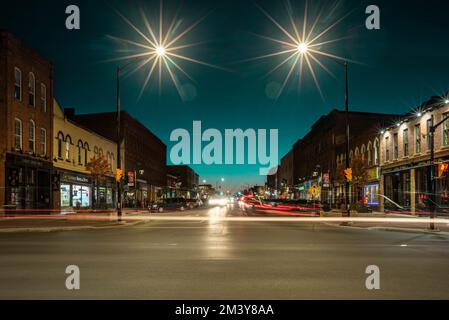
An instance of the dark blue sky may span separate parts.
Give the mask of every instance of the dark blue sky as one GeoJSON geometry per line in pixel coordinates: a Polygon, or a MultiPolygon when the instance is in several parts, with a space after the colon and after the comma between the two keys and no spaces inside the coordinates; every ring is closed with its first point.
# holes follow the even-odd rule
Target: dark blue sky
{"type": "MultiPolygon", "coordinates": [[[[320,59],[337,77],[336,81],[316,65],[315,69],[324,94],[324,101],[320,96],[311,78],[306,71],[301,93],[297,89],[297,77],[293,77],[277,102],[269,97],[270,88],[276,87],[287,73],[285,68],[265,78],[266,73],[283,59],[275,58],[235,64],[240,60],[277,51],[278,44],[257,37],[253,33],[282,38],[282,34],[262,13],[252,1],[193,1],[185,0],[180,12],[184,28],[210,11],[206,19],[185,37],[184,43],[204,41],[201,45],[182,51],[187,55],[232,70],[228,72],[185,62],[180,63],[197,82],[193,84],[187,77],[180,77],[180,83],[194,92],[189,101],[182,101],[171,83],[164,81],[160,96],[153,82],[138,101],[138,95],[146,73],[138,72],[123,82],[122,105],[127,111],[147,126],[165,142],[170,150],[169,134],[175,128],[191,129],[193,120],[201,120],[205,128],[254,128],[279,129],[279,157],[283,156],[297,139],[302,137],[319,117],[343,105],[343,76],[341,67],[330,59],[320,59]]],[[[403,113],[432,95],[441,94],[449,88],[449,49],[447,15],[449,4],[447,0],[407,1],[340,1],[335,11],[329,16],[330,1],[318,1],[310,0],[310,18],[315,18],[317,9],[324,8],[323,18],[317,28],[322,29],[348,12],[354,10],[352,14],[325,36],[324,40],[349,36],[349,39],[322,47],[327,51],[363,63],[350,65],[350,106],[352,110],[388,113],[403,113]],[[381,12],[381,30],[371,32],[365,28],[365,8],[370,4],[379,5],[381,12]]],[[[107,59],[121,56],[127,48],[108,38],[109,35],[141,41],[139,37],[111,8],[105,1],[17,1],[7,5],[3,2],[0,12],[0,28],[11,31],[55,64],[56,98],[63,107],[74,107],[80,113],[115,110],[115,63],[102,63],[107,59]],[[81,31],[65,30],[65,7],[76,3],[81,9],[81,31]]],[[[249,183],[263,183],[265,177],[258,177],[258,166],[194,166],[202,178],[213,184],[221,177],[225,177],[227,186],[249,183]]],[[[138,10],[143,6],[151,22],[158,16],[159,1],[108,1],[144,30],[144,25],[138,10]]],[[[258,1],[258,3],[284,25],[289,26],[283,1],[258,1]]],[[[164,2],[166,18],[171,18],[181,1],[171,0],[164,2]]],[[[294,14],[301,21],[304,1],[291,1],[294,14]]]]}

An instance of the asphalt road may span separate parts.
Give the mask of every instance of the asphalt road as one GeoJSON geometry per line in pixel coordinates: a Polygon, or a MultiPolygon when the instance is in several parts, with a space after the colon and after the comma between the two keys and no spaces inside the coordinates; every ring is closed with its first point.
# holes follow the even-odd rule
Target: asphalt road
{"type": "Polygon", "coordinates": [[[204,216],[204,221],[152,221],[126,227],[98,230],[39,233],[16,233],[0,234],[0,298],[101,299],[376,299],[392,299],[449,299],[449,237],[443,236],[346,228],[321,224],[286,222],[279,221],[269,222],[241,221],[237,222],[215,221],[215,217],[226,215],[242,215],[239,210],[216,209],[188,212],[189,215],[204,216]],[[81,290],[68,291],[65,287],[66,276],[65,271],[67,265],[78,265],[81,273],[81,290]],[[380,290],[367,290],[365,286],[367,265],[377,265],[380,269],[380,290]]]}

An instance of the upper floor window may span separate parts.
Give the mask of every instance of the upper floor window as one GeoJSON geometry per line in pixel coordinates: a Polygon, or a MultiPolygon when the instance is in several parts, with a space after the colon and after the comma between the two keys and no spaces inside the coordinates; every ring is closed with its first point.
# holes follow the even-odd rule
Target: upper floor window
{"type": "Polygon", "coordinates": [[[421,153],[421,128],[420,124],[417,124],[415,127],[415,153],[417,154],[421,153]]]}
{"type": "Polygon", "coordinates": [[[431,128],[433,125],[433,114],[427,121],[426,136],[427,143],[427,147],[430,151],[431,145],[431,128]]]}
{"type": "Polygon", "coordinates": [[[41,110],[42,112],[46,112],[47,108],[47,92],[46,85],[42,83],[41,82],[40,91],[40,104],[41,110]]]}
{"type": "Polygon", "coordinates": [[[94,149],[94,158],[97,158],[98,156],[98,147],[95,146],[94,149]]]}
{"type": "Polygon", "coordinates": [[[409,149],[408,134],[408,129],[404,129],[403,132],[403,149],[404,157],[408,157],[409,153],[409,149]]]}
{"type": "Polygon", "coordinates": [[[43,157],[44,156],[47,154],[46,149],[46,129],[42,128],[40,130],[40,153],[43,157]]]}
{"type": "MultiPolygon", "coordinates": [[[[443,146],[448,146],[449,144],[449,119],[445,121],[444,120],[443,127],[443,146]]],[[[449,113],[443,113],[442,118],[443,119],[448,117],[449,115],[449,113]]]]}
{"type": "Polygon", "coordinates": [[[28,151],[31,153],[35,153],[35,124],[33,120],[30,120],[29,125],[29,135],[28,140],[29,144],[28,147],[28,151]]]}
{"type": "Polygon", "coordinates": [[[78,151],[78,164],[82,164],[82,156],[83,144],[81,140],[78,141],[78,147],[77,145],[78,151]]]}
{"type": "Polygon", "coordinates": [[[14,149],[17,150],[22,150],[22,121],[16,118],[15,120],[14,129],[14,149]]]}
{"type": "Polygon", "coordinates": [[[65,144],[65,159],[69,161],[70,161],[70,146],[72,143],[71,138],[68,134],[66,137],[65,144]]]}
{"type": "Polygon", "coordinates": [[[367,161],[369,167],[372,163],[372,145],[370,141],[367,148],[367,161]]]}
{"type": "Polygon", "coordinates": [[[84,163],[87,164],[88,162],[88,156],[89,146],[87,142],[85,142],[84,147],[84,163]]]}
{"type": "Polygon", "coordinates": [[[390,154],[389,150],[390,152],[389,143],[389,137],[385,137],[385,157],[386,161],[389,161],[390,159],[390,154]]]}
{"type": "Polygon", "coordinates": [[[397,160],[398,158],[398,133],[394,133],[393,138],[393,142],[394,156],[394,160],[397,160]]]}
{"type": "Polygon", "coordinates": [[[28,90],[29,94],[29,105],[34,107],[35,105],[35,77],[33,73],[31,71],[29,74],[28,90]]]}
{"type": "Polygon", "coordinates": [[[375,165],[379,165],[379,142],[377,139],[374,143],[374,163],[375,165]]]}
{"type": "Polygon", "coordinates": [[[57,137],[58,141],[58,158],[61,159],[62,159],[62,149],[63,145],[64,137],[62,132],[59,132],[57,137]]]}
{"type": "Polygon", "coordinates": [[[14,80],[15,78],[14,85],[14,98],[19,101],[22,101],[22,73],[20,69],[16,67],[14,70],[14,80]]]}

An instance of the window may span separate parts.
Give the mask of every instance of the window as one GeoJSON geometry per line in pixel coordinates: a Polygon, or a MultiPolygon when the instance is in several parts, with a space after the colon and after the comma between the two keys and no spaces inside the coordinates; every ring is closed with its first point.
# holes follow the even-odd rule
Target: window
{"type": "Polygon", "coordinates": [[[29,153],[35,153],[35,124],[33,120],[30,120],[29,125],[29,137],[28,142],[29,140],[28,149],[29,153]]]}
{"type": "Polygon", "coordinates": [[[46,149],[46,129],[42,128],[40,130],[40,154],[41,156],[45,156],[47,154],[46,149]]]}
{"type": "Polygon", "coordinates": [[[408,129],[404,129],[403,132],[403,149],[404,157],[408,157],[409,155],[409,150],[408,133],[408,129]]]}
{"type": "Polygon", "coordinates": [[[420,124],[417,124],[415,127],[415,153],[417,154],[421,153],[421,129],[420,124]]]}
{"type": "Polygon", "coordinates": [[[15,79],[14,86],[14,98],[19,101],[23,100],[22,99],[22,73],[20,69],[16,67],[15,70],[14,75],[15,79]]]}
{"type": "Polygon", "coordinates": [[[370,166],[372,162],[372,145],[370,141],[367,148],[367,156],[368,166],[370,166]]]}
{"type": "Polygon", "coordinates": [[[15,150],[22,150],[22,121],[16,118],[15,120],[14,131],[14,146],[15,150]]]}
{"type": "Polygon", "coordinates": [[[62,146],[64,139],[63,133],[61,132],[59,132],[58,135],[57,140],[58,138],[58,158],[61,159],[62,159],[62,146]]]}
{"type": "Polygon", "coordinates": [[[77,145],[78,151],[78,164],[82,164],[82,154],[83,144],[81,140],[78,141],[78,147],[77,145]]]}
{"type": "Polygon", "coordinates": [[[431,128],[433,125],[433,114],[430,119],[427,120],[427,133],[426,131],[427,145],[427,146],[430,151],[431,145],[431,128]]]}
{"type": "Polygon", "coordinates": [[[377,165],[379,164],[379,142],[377,139],[374,144],[374,164],[377,165]]]}
{"type": "Polygon", "coordinates": [[[366,153],[365,145],[362,145],[361,150],[361,157],[362,161],[365,161],[365,157],[366,153]]]}
{"type": "Polygon", "coordinates": [[[29,93],[29,105],[33,107],[35,106],[35,77],[33,73],[29,73],[28,91],[29,93]]]}
{"type": "Polygon", "coordinates": [[[40,94],[40,98],[41,110],[42,112],[46,112],[47,108],[47,94],[46,85],[42,83],[41,84],[40,89],[41,87],[40,94]]]}
{"type": "MultiPolygon", "coordinates": [[[[449,120],[446,120],[443,124],[443,146],[448,146],[449,144],[449,120]]],[[[442,118],[443,119],[449,116],[449,113],[443,113],[442,118]]]]}
{"type": "Polygon", "coordinates": [[[94,158],[96,159],[98,156],[98,147],[95,146],[94,149],[94,158]]]}
{"type": "Polygon", "coordinates": [[[68,134],[66,137],[65,144],[65,159],[68,161],[70,161],[70,152],[71,138],[68,134]]]}
{"type": "Polygon", "coordinates": [[[87,142],[84,145],[84,163],[87,164],[88,162],[88,156],[89,146],[87,142]]]}
{"type": "Polygon", "coordinates": [[[386,137],[385,140],[385,153],[386,161],[389,161],[390,160],[389,145],[389,137],[386,137]]]}
{"type": "Polygon", "coordinates": [[[397,160],[398,158],[398,133],[394,133],[393,138],[393,142],[394,156],[394,160],[397,160]]]}

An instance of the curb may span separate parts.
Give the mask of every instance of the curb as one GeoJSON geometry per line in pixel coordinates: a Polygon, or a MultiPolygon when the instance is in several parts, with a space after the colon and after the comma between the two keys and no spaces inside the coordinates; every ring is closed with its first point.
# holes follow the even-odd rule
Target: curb
{"type": "Polygon", "coordinates": [[[391,227],[361,227],[348,225],[348,226],[338,224],[330,223],[324,223],[325,225],[329,226],[352,229],[364,230],[375,231],[386,231],[393,232],[414,233],[436,235],[449,236],[449,232],[433,231],[422,229],[403,228],[391,227]]]}
{"type": "Polygon", "coordinates": [[[133,226],[138,224],[142,221],[138,221],[136,222],[128,223],[124,222],[115,224],[115,225],[95,227],[93,226],[81,226],[65,227],[61,226],[57,227],[29,227],[7,228],[3,228],[5,229],[0,228],[0,233],[11,233],[30,232],[34,232],[43,233],[47,232],[68,231],[93,230],[109,229],[133,226]]]}

